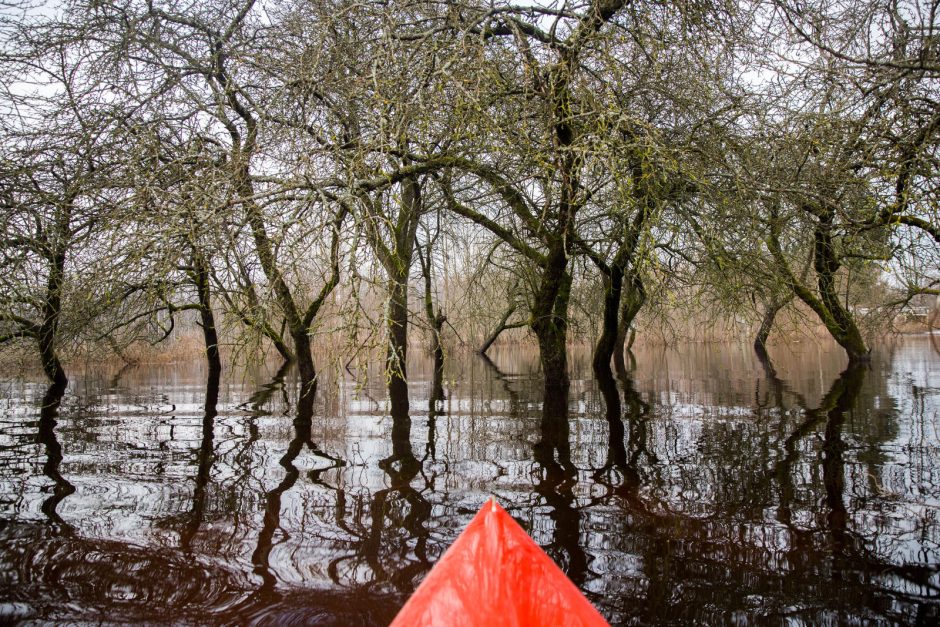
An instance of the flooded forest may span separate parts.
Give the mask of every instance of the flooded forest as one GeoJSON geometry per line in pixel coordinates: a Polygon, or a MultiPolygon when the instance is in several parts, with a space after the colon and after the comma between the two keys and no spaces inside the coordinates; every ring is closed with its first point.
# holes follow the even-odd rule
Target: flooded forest
{"type": "Polygon", "coordinates": [[[3,0],[0,14],[0,622],[18,624],[388,624],[487,498],[494,496],[611,624],[935,624],[940,618],[940,305],[940,4],[934,0],[438,1],[228,0],[3,0]]]}

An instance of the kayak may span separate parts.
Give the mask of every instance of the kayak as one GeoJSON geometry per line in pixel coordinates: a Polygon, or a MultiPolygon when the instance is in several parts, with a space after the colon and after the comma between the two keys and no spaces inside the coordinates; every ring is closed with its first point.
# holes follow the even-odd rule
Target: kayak
{"type": "Polygon", "coordinates": [[[392,622],[392,627],[432,625],[491,626],[608,626],[607,622],[552,560],[494,499],[490,499],[482,508],[430,571],[392,622]]]}

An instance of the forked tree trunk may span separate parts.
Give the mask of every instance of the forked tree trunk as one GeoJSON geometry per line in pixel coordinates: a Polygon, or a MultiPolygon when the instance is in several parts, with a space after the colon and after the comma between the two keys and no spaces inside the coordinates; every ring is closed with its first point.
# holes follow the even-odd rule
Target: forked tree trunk
{"type": "Polygon", "coordinates": [[[832,336],[846,352],[850,364],[864,363],[870,360],[870,352],[850,312],[843,306],[835,289],[836,274],[840,267],[832,237],[833,212],[823,212],[809,208],[805,210],[816,217],[817,221],[814,233],[813,266],[817,281],[816,294],[794,275],[783,252],[779,239],[780,227],[776,214],[776,209],[772,207],[772,219],[770,233],[767,244],[777,266],[794,294],[815,312],[832,336]]]}
{"type": "Polygon", "coordinates": [[[821,219],[814,233],[814,267],[817,277],[818,290],[824,314],[821,318],[832,336],[845,349],[850,363],[866,362],[870,360],[870,352],[851,314],[842,303],[836,291],[836,273],[840,266],[836,258],[835,247],[831,234],[831,218],[821,219]]]}
{"type": "Polygon", "coordinates": [[[510,329],[522,327],[526,323],[517,323],[509,324],[509,319],[518,308],[516,304],[511,304],[504,312],[497,324],[481,345],[477,352],[484,355],[503,332],[510,329]]]}
{"type": "Polygon", "coordinates": [[[431,342],[430,351],[433,358],[434,368],[432,383],[432,391],[429,401],[429,438],[433,439],[434,416],[437,409],[437,403],[443,399],[443,381],[444,353],[442,341],[443,327],[447,319],[442,308],[435,308],[433,289],[432,266],[432,248],[437,239],[436,236],[427,243],[423,254],[419,246],[417,250],[424,280],[424,298],[425,312],[431,331],[431,342]]]}
{"type": "MultiPolygon", "coordinates": [[[[261,267],[271,284],[274,295],[283,314],[294,346],[293,356],[296,361],[302,388],[305,394],[311,389],[316,378],[316,373],[311,350],[308,328],[278,265],[273,245],[267,233],[262,211],[253,200],[246,200],[244,205],[261,267]]],[[[236,179],[237,187],[242,196],[250,199],[254,193],[246,163],[239,168],[236,179]]]]}

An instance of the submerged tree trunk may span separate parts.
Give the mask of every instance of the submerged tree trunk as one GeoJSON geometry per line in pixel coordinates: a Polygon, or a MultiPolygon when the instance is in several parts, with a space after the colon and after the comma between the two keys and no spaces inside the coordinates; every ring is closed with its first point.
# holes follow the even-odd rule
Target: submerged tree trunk
{"type": "Polygon", "coordinates": [[[267,233],[263,213],[254,201],[249,199],[254,195],[247,164],[243,164],[238,170],[237,179],[237,188],[241,195],[249,200],[244,201],[248,221],[261,267],[266,277],[270,281],[273,293],[284,316],[290,336],[294,345],[293,357],[296,361],[303,391],[310,389],[316,378],[316,373],[313,360],[307,325],[282,274],[278,265],[273,245],[267,233]]]}
{"type": "Polygon", "coordinates": [[[47,313],[39,329],[37,337],[41,362],[44,372],[50,381],[56,385],[66,385],[68,380],[58,355],[57,348],[57,334],[59,299],[57,296],[52,303],[47,302],[43,309],[47,313]]]}
{"type": "Polygon", "coordinates": [[[232,124],[226,124],[233,144],[231,157],[234,187],[240,198],[262,270],[270,285],[276,300],[283,314],[294,348],[294,353],[301,381],[302,396],[312,395],[316,379],[316,373],[310,344],[309,329],[322,304],[339,281],[338,247],[339,230],[349,208],[343,202],[333,221],[333,239],[331,247],[331,274],[322,287],[318,295],[304,311],[299,307],[279,267],[275,246],[267,232],[264,212],[254,199],[255,191],[250,170],[250,160],[255,154],[259,123],[236,91],[230,91],[231,79],[224,66],[224,59],[220,58],[216,70],[215,80],[224,87],[226,105],[230,107],[244,123],[244,134],[232,124]]]}
{"type": "MultiPolygon", "coordinates": [[[[633,154],[630,160],[634,199],[640,207],[629,224],[625,222],[621,225],[622,232],[620,244],[608,273],[608,280],[605,285],[604,331],[599,341],[594,364],[595,370],[609,375],[611,355],[618,372],[625,372],[624,354],[630,347],[626,345],[626,339],[635,318],[646,301],[646,294],[639,272],[639,260],[637,256],[642,236],[647,224],[659,205],[662,191],[653,181],[656,177],[649,170],[650,165],[647,155],[633,154]]],[[[634,335],[630,334],[631,347],[634,335]]]]}
{"type": "MultiPolygon", "coordinates": [[[[339,264],[341,227],[349,211],[349,206],[342,202],[331,220],[332,236],[330,251],[330,274],[325,280],[316,296],[304,310],[299,307],[278,265],[273,245],[266,231],[263,214],[258,206],[251,198],[253,191],[246,164],[237,178],[240,183],[238,189],[249,200],[244,201],[249,224],[262,268],[271,285],[277,302],[284,315],[285,322],[294,347],[293,355],[282,343],[274,342],[279,351],[288,361],[295,360],[300,378],[302,393],[305,397],[313,394],[316,378],[316,371],[312,353],[309,332],[312,324],[326,300],[338,283],[340,271],[339,264]]],[[[268,337],[276,338],[280,334],[273,332],[265,332],[268,337]]]]}
{"type": "MultiPolygon", "coordinates": [[[[605,290],[603,331],[595,352],[594,370],[609,376],[611,356],[618,372],[625,372],[624,353],[629,347],[625,346],[627,335],[636,316],[646,301],[645,289],[639,274],[636,255],[645,226],[659,204],[648,182],[643,159],[634,158],[632,168],[632,175],[635,186],[634,194],[641,207],[629,224],[622,224],[623,233],[620,245],[610,267],[605,269],[601,263],[597,262],[605,274],[605,290]]],[[[634,341],[631,334],[630,345],[634,341]]]]}
{"type": "Polygon", "coordinates": [[[434,376],[436,381],[442,378],[444,363],[444,353],[441,338],[442,328],[446,318],[439,313],[433,320],[431,353],[434,361],[434,376]]]}
{"type": "Polygon", "coordinates": [[[299,328],[301,329],[291,331],[291,335],[295,348],[295,356],[303,394],[306,395],[312,393],[316,376],[316,371],[311,349],[309,333],[306,327],[299,328]]]}
{"type": "MultiPolygon", "coordinates": [[[[434,381],[436,387],[442,380],[443,375],[444,355],[442,337],[443,326],[447,320],[446,316],[441,308],[435,309],[432,280],[432,242],[428,242],[424,255],[418,250],[424,279],[424,296],[425,312],[431,331],[431,342],[430,351],[434,361],[434,381]]],[[[436,392],[430,402],[434,404],[436,397],[436,392]]]]}
{"type": "Polygon", "coordinates": [[[392,441],[392,457],[397,460],[408,460],[409,465],[416,463],[410,439],[412,423],[408,411],[408,389],[407,380],[401,385],[390,389],[392,425],[391,437],[392,441]]]}
{"type": "Polygon", "coordinates": [[[540,353],[540,360],[545,380],[546,391],[550,388],[562,388],[567,389],[569,385],[569,379],[567,371],[566,338],[566,330],[563,325],[555,324],[539,325],[540,330],[536,332],[540,353]]]}
{"type": "Polygon", "coordinates": [[[820,220],[814,235],[814,268],[817,275],[818,291],[824,307],[828,314],[822,317],[825,324],[830,333],[845,350],[851,363],[864,362],[870,360],[870,352],[851,314],[842,303],[836,291],[835,276],[840,266],[836,258],[831,232],[831,217],[820,220]]]}
{"type": "Polygon", "coordinates": [[[408,406],[407,387],[407,334],[408,314],[407,279],[399,278],[390,282],[387,320],[388,342],[386,365],[391,402],[395,408],[392,413],[407,413],[408,406]]]}
{"type": "Polygon", "coordinates": [[[782,306],[774,302],[772,302],[766,306],[762,320],[753,344],[755,350],[759,353],[766,353],[766,345],[769,334],[772,329],[776,315],[782,306]]]}
{"type": "MultiPolygon", "coordinates": [[[[262,268],[271,284],[278,303],[285,317],[290,336],[294,345],[293,357],[296,361],[302,385],[306,388],[310,386],[316,377],[308,333],[289,288],[283,278],[277,264],[272,245],[268,237],[260,210],[255,204],[249,201],[249,221],[262,268]]],[[[250,187],[245,193],[251,193],[250,187]]]]}

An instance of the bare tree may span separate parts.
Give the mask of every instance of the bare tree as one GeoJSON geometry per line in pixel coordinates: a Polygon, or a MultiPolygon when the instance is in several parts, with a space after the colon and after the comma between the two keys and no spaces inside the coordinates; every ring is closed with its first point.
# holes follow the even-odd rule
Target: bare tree
{"type": "Polygon", "coordinates": [[[91,321],[99,305],[91,301],[103,293],[82,284],[93,274],[92,267],[108,263],[107,256],[94,249],[96,234],[110,227],[108,216],[115,200],[112,175],[118,161],[117,107],[111,102],[105,89],[87,81],[83,46],[55,27],[33,18],[22,18],[6,36],[3,81],[6,88],[0,94],[2,149],[0,156],[0,221],[3,235],[0,241],[0,345],[20,338],[36,341],[44,374],[57,385],[68,382],[59,354],[64,337],[77,338],[81,329],[91,321]]]}
{"type": "MultiPolygon", "coordinates": [[[[206,131],[224,150],[232,193],[231,204],[240,208],[263,276],[284,321],[292,352],[288,353],[286,341],[275,342],[280,352],[297,363],[302,384],[309,387],[316,377],[310,343],[310,331],[316,317],[339,278],[339,236],[349,207],[314,193],[300,175],[268,167],[264,175],[252,172],[262,161],[268,166],[282,155],[275,131],[279,123],[267,108],[285,88],[279,77],[272,77],[262,72],[266,44],[273,47],[276,35],[270,32],[252,0],[234,6],[209,4],[194,12],[182,5],[96,3],[89,11],[99,29],[107,33],[106,50],[115,65],[123,68],[133,79],[142,80],[135,68],[142,64],[148,68],[146,88],[173,92],[178,115],[205,120],[206,131]],[[304,286],[288,272],[289,261],[280,258],[286,251],[281,239],[307,230],[298,217],[322,210],[318,224],[333,238],[326,251],[329,259],[319,290],[307,298],[304,286]]],[[[268,337],[280,335],[267,320],[258,324],[268,337]]],[[[241,273],[247,284],[253,286],[256,277],[241,273]]]]}
{"type": "MultiPolygon", "coordinates": [[[[582,65],[587,50],[625,3],[596,1],[574,11],[562,10],[479,11],[463,16],[464,37],[484,42],[479,54],[483,72],[492,79],[494,92],[519,95],[498,104],[489,134],[495,142],[492,160],[464,159],[455,164],[461,173],[488,186],[509,211],[513,223],[501,222],[460,201],[460,192],[446,182],[442,189],[452,211],[492,231],[525,258],[534,271],[529,323],[538,340],[547,389],[568,389],[566,345],[571,278],[568,266],[577,237],[577,216],[589,198],[589,191],[582,184],[590,140],[598,130],[584,120],[591,115],[576,95],[578,78],[586,71],[582,65]],[[551,25],[543,30],[541,19],[546,17],[551,25]]],[[[494,97],[485,93],[476,97],[485,102],[494,97]]]]}
{"type": "Polygon", "coordinates": [[[861,274],[872,264],[890,265],[898,256],[900,229],[915,229],[940,243],[930,200],[937,193],[930,172],[935,171],[936,137],[940,118],[937,107],[928,105],[935,99],[936,56],[931,11],[914,3],[896,10],[883,3],[861,3],[849,14],[825,2],[794,9],[781,2],[782,21],[806,44],[793,53],[787,71],[799,68],[777,96],[775,128],[773,174],[766,185],[769,235],[766,242],[782,278],[796,296],[811,308],[853,361],[867,360],[869,349],[857,323],[848,294],[852,274],[861,274]],[[804,249],[810,250],[814,286],[800,278],[781,241],[788,237],[797,238],[812,234],[804,249]]]}

